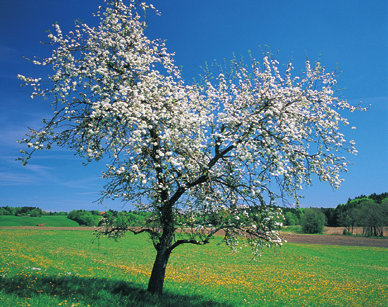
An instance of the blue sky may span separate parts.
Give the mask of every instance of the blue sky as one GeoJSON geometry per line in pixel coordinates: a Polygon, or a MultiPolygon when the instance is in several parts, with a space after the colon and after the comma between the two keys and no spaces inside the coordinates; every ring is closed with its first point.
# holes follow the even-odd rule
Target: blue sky
{"type": "MultiPolygon", "coordinates": [[[[171,0],[156,0],[151,2],[162,12],[162,17],[148,14],[149,27],[146,32],[149,37],[166,39],[168,51],[175,52],[176,65],[182,66],[184,78],[189,81],[198,76],[206,62],[230,60],[234,54],[248,58],[248,49],[258,58],[262,55],[260,47],[268,45],[273,52],[279,51],[278,60],[284,64],[293,59],[296,72],[300,72],[307,57],[311,60],[319,59],[327,70],[338,70],[338,86],[344,89],[340,94],[350,102],[356,104],[361,100],[365,106],[371,105],[369,112],[349,114],[348,118],[356,130],[344,129],[345,136],[356,141],[359,155],[349,157],[353,163],[343,177],[345,181],[340,189],[334,191],[329,185],[315,180],[311,186],[303,190],[302,206],[333,207],[361,194],[388,192],[388,146],[387,13],[387,0],[292,0],[203,0],[193,1],[171,0]]],[[[97,22],[91,15],[103,1],[95,0],[14,0],[1,2],[0,24],[0,206],[38,206],[46,210],[97,209],[102,211],[109,208],[120,210],[123,204],[118,201],[107,201],[102,205],[92,202],[99,198],[98,192],[104,184],[101,174],[105,164],[92,163],[84,168],[81,160],[68,151],[58,148],[36,154],[26,168],[15,160],[21,147],[15,140],[22,138],[28,127],[39,128],[43,117],[48,117],[51,111],[49,104],[38,99],[31,100],[28,88],[20,88],[20,81],[16,79],[17,74],[32,76],[38,75],[37,68],[23,58],[50,56],[50,49],[39,41],[48,41],[46,32],[56,20],[65,32],[73,29],[74,20],[79,18],[90,24],[97,22]]]]}

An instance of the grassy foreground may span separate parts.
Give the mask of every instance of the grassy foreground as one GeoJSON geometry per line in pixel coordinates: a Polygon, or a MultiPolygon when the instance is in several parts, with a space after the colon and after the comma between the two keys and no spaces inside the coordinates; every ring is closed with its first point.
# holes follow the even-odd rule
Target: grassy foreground
{"type": "Polygon", "coordinates": [[[215,239],[210,245],[200,246],[181,246],[171,256],[165,283],[165,292],[163,298],[151,296],[145,291],[155,254],[153,248],[145,235],[129,235],[117,242],[103,238],[99,243],[91,244],[92,237],[89,231],[51,230],[18,230],[0,230],[0,306],[186,306],[382,306],[387,302],[387,271],[388,267],[387,250],[382,248],[287,244],[280,249],[266,250],[257,263],[252,262],[249,250],[234,254],[223,245],[217,245],[219,238],[215,239]]]}

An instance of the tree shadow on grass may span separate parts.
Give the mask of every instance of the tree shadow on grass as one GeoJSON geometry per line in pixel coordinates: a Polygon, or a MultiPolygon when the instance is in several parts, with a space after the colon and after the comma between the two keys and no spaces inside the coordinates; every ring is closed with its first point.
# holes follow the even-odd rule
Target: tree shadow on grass
{"type": "Polygon", "coordinates": [[[74,306],[81,305],[89,305],[94,307],[128,306],[136,306],[145,307],[158,306],[162,307],[169,306],[202,307],[218,307],[222,306],[229,307],[233,305],[208,300],[201,295],[185,295],[164,291],[163,296],[151,295],[145,290],[144,285],[122,281],[118,281],[102,278],[97,278],[74,276],[57,276],[37,274],[21,275],[8,278],[4,277],[0,278],[0,285],[5,293],[18,296],[24,298],[40,297],[41,301],[53,302],[53,300],[66,301],[74,306]]]}

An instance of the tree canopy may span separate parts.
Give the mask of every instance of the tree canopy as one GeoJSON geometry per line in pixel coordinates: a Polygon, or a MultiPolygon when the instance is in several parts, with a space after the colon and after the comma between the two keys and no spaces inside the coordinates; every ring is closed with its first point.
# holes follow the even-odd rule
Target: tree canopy
{"type": "Polygon", "coordinates": [[[325,216],[321,210],[317,208],[308,208],[302,216],[300,222],[302,227],[302,231],[305,233],[311,233],[309,234],[318,233],[322,233],[323,231],[326,220],[325,216]]]}
{"type": "Polygon", "coordinates": [[[271,207],[276,198],[293,197],[297,202],[300,197],[298,191],[315,176],[337,188],[341,184],[340,173],[347,170],[348,163],[342,152],[356,153],[353,141],[346,141],[339,128],[349,123],[343,116],[343,110],[353,111],[358,109],[335,95],[335,73],[327,73],[320,62],[312,63],[307,60],[304,73],[294,76],[291,61],[284,70],[272,56],[266,56],[260,61],[252,57],[248,66],[239,60],[233,59],[229,67],[206,71],[200,84],[188,84],[183,80],[171,54],[161,40],[150,40],[145,34],[146,23],[141,14],[147,10],[155,10],[152,5],[133,1],[108,0],[95,16],[100,19],[98,28],[77,22],[74,30],[64,36],[58,23],[54,25],[55,34],[49,33],[53,53],[50,57],[33,61],[35,65],[51,66],[55,72],[47,77],[18,77],[33,88],[32,97],[42,96],[53,104],[54,116],[44,120],[41,129],[31,129],[27,137],[21,141],[29,146],[22,159],[25,164],[36,150],[50,149],[54,145],[69,148],[88,162],[101,160],[108,161],[103,175],[107,180],[100,200],[107,198],[118,198],[152,214],[141,228],[106,225],[103,233],[117,235],[119,231],[146,232],[150,235],[157,254],[148,289],[152,292],[162,293],[165,270],[172,250],[182,244],[207,244],[212,235],[221,230],[225,230],[225,242],[233,247],[243,241],[250,245],[255,255],[259,255],[261,246],[282,245],[283,239],[275,229],[282,219],[281,210],[271,207]],[[188,235],[176,236],[178,227],[188,235]],[[210,216],[218,215],[217,223],[210,222],[210,216]]]}

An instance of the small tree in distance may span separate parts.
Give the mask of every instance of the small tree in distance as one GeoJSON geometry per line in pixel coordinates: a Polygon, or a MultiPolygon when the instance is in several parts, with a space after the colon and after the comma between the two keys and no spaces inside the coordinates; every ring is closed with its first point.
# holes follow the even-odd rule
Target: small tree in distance
{"type": "Polygon", "coordinates": [[[285,217],[285,224],[288,226],[298,225],[299,222],[297,216],[291,212],[286,212],[285,217]]]}
{"type": "Polygon", "coordinates": [[[300,223],[302,227],[302,232],[312,234],[317,233],[322,233],[323,231],[326,219],[325,215],[323,213],[320,209],[316,208],[308,208],[304,211],[306,212],[301,216],[300,223]]]}
{"type": "Polygon", "coordinates": [[[307,60],[304,75],[292,76],[293,67],[290,62],[282,75],[277,61],[266,55],[261,62],[252,58],[249,68],[239,61],[233,60],[230,67],[214,73],[207,71],[201,84],[186,85],[162,42],[148,39],[144,34],[146,24],[141,17],[141,10],[153,9],[152,5],[131,1],[126,5],[120,0],[108,0],[96,15],[101,20],[97,29],[84,24],[77,24],[74,32],[63,35],[59,25],[55,25],[56,34],[49,34],[53,48],[51,57],[33,62],[37,65],[51,65],[55,72],[47,78],[18,77],[34,89],[31,97],[40,96],[50,100],[55,110],[52,118],[43,120],[43,127],[30,133],[23,141],[32,150],[24,151],[24,165],[35,150],[50,149],[53,144],[69,148],[88,161],[104,159],[108,161],[104,177],[108,180],[100,198],[119,198],[151,214],[142,227],[136,228],[125,222],[105,225],[101,232],[111,236],[118,236],[123,232],[148,233],[156,250],[156,257],[147,289],[153,293],[162,293],[167,264],[172,251],[182,244],[206,245],[217,231],[224,230],[224,242],[233,248],[243,243],[249,244],[255,256],[260,254],[262,246],[282,245],[283,239],[275,229],[282,217],[281,210],[272,207],[274,199],[287,196],[299,200],[298,190],[311,183],[311,176],[315,175],[337,188],[341,182],[339,174],[347,169],[347,161],[340,153],[344,151],[355,153],[354,142],[347,143],[339,129],[341,124],[349,124],[338,111],[358,109],[335,96],[332,88],[336,82],[333,73],[326,73],[320,63],[312,64],[307,60]]]}

